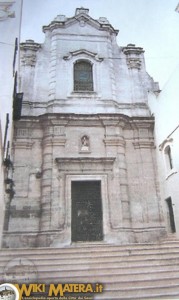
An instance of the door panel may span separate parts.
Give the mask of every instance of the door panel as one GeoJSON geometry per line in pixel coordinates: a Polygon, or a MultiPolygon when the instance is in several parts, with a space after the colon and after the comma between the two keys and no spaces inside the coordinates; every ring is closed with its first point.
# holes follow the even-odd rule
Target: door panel
{"type": "Polygon", "coordinates": [[[102,227],[102,215],[101,192],[101,181],[73,181],[72,184],[72,241],[97,241],[102,240],[103,236],[102,227]]]}

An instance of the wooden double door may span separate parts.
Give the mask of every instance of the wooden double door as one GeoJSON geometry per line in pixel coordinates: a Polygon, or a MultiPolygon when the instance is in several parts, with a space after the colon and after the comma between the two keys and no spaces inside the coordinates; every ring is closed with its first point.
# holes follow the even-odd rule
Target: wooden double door
{"type": "Polygon", "coordinates": [[[103,239],[103,223],[102,216],[103,218],[102,210],[101,187],[101,181],[72,181],[71,191],[72,201],[72,221],[71,225],[72,239],[73,242],[82,241],[82,242],[93,241],[99,241],[103,239]]]}

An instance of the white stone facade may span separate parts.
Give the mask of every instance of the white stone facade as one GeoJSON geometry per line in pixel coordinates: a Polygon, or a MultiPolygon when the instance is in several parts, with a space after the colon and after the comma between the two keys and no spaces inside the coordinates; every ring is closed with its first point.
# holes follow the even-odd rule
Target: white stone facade
{"type": "Polygon", "coordinates": [[[16,189],[16,193],[11,203],[8,228],[4,233],[4,247],[29,247],[70,245],[72,241],[72,182],[90,182],[99,181],[101,188],[103,242],[120,244],[136,242],[148,242],[157,240],[166,234],[160,200],[160,196],[153,131],[154,127],[154,119],[151,115],[148,106],[148,91],[154,92],[158,90],[158,86],[146,72],[144,58],[144,50],[132,44],[125,47],[119,47],[116,42],[116,37],[118,33],[105,18],[95,20],[89,16],[89,10],[77,9],[74,17],[57,16],[48,26],[44,26],[45,40],[43,44],[38,44],[31,40],[21,44],[21,89],[24,94],[22,116],[20,121],[15,122],[14,137],[14,177],[16,189]],[[84,91],[74,89],[74,67],[76,63],[81,61],[89,62],[92,68],[93,89],[84,91]]]}
{"type": "MultiPolygon", "coordinates": [[[[4,213],[7,195],[6,195],[5,191],[7,187],[4,183],[5,180],[8,175],[8,173],[3,164],[3,160],[6,158],[8,141],[11,142],[12,132],[11,133],[12,123],[12,110],[14,83],[15,72],[18,68],[18,48],[16,51],[16,44],[15,42],[17,37],[17,45],[19,38],[20,34],[21,16],[22,4],[22,0],[15,0],[17,1],[9,0],[0,1],[0,32],[1,36],[0,57],[0,81],[1,85],[0,94],[0,246],[1,244],[1,239],[3,228],[4,213]]],[[[9,148],[9,155],[10,153],[10,146],[9,148]]]]}
{"type": "Polygon", "coordinates": [[[179,125],[178,121],[179,109],[178,103],[179,91],[178,85],[179,71],[178,67],[173,74],[164,87],[164,88],[160,94],[156,96],[150,94],[149,101],[150,108],[155,117],[155,131],[157,151],[157,156],[160,174],[160,183],[162,195],[162,204],[166,222],[168,233],[174,234],[179,238],[179,206],[178,202],[179,196],[179,189],[178,185],[179,179],[179,134],[179,125]],[[174,229],[172,223],[172,218],[174,219],[175,227],[174,229]],[[171,206],[170,208],[168,200],[171,201],[171,206]],[[168,150],[171,150],[169,155],[168,150]],[[173,209],[173,217],[172,216],[172,211],[173,209]]]}

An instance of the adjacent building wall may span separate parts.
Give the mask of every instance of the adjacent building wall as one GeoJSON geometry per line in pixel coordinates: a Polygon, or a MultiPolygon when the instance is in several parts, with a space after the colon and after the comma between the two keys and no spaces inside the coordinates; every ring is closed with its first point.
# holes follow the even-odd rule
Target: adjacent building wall
{"type": "Polygon", "coordinates": [[[177,237],[179,237],[179,188],[178,181],[179,183],[179,114],[179,107],[178,103],[179,95],[179,68],[177,67],[175,71],[159,95],[150,94],[149,101],[149,105],[152,112],[155,118],[155,130],[157,153],[159,169],[160,179],[160,183],[162,195],[162,202],[165,213],[165,217],[168,230],[168,232],[173,232],[171,221],[171,209],[168,205],[169,198],[171,197],[172,205],[174,216],[177,237]]]}
{"type": "Polygon", "coordinates": [[[0,104],[0,244],[1,242],[1,234],[3,225],[4,205],[4,172],[3,161],[5,157],[7,148],[7,142],[11,140],[12,116],[12,107],[14,84],[15,73],[18,68],[18,56],[15,57],[15,52],[17,55],[16,46],[18,44],[20,34],[21,18],[22,4],[22,0],[10,1],[12,0],[6,1],[0,1],[0,34],[1,38],[0,43],[0,104]],[[8,127],[6,140],[5,138],[6,131],[8,127]],[[15,44],[16,37],[18,39],[16,45],[15,44]],[[9,123],[7,121],[9,118],[9,123]],[[4,139],[6,141],[4,144],[4,139]]]}

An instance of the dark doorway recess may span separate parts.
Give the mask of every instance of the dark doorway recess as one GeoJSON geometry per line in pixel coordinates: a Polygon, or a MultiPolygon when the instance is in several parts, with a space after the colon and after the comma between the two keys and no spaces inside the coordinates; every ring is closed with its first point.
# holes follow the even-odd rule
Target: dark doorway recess
{"type": "Polygon", "coordinates": [[[102,209],[101,192],[101,181],[72,181],[71,191],[72,197],[72,241],[74,242],[81,241],[85,242],[86,241],[99,241],[103,239],[102,209]]]}
{"type": "Polygon", "coordinates": [[[173,233],[176,232],[175,221],[174,217],[173,206],[171,197],[167,198],[166,200],[168,208],[169,219],[171,230],[173,233]]]}

